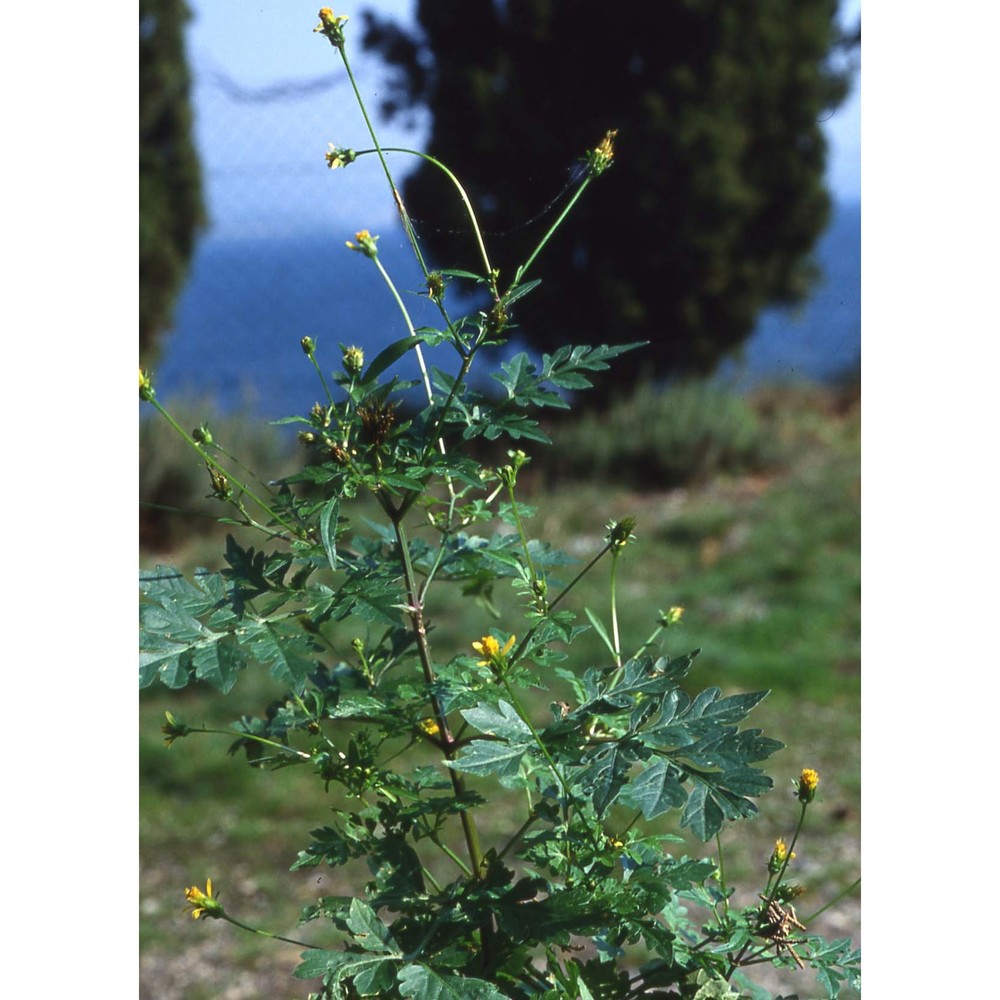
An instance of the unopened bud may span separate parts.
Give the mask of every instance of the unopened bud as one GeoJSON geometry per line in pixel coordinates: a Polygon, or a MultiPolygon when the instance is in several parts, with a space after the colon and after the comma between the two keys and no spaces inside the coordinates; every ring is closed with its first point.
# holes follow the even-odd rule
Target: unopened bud
{"type": "Polygon", "coordinates": [[[353,377],[360,375],[364,366],[364,353],[362,349],[356,346],[342,347],[343,357],[343,365],[345,372],[353,377]]]}

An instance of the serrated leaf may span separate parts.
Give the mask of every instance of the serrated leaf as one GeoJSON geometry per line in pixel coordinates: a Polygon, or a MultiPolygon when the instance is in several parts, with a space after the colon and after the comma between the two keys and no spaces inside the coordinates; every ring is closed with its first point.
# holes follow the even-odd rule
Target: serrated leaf
{"type": "Polygon", "coordinates": [[[294,977],[302,979],[329,977],[334,983],[369,972],[370,975],[389,958],[402,959],[402,953],[392,955],[348,952],[319,949],[312,949],[303,953],[303,960],[293,973],[294,977]]]}
{"type": "Polygon", "coordinates": [[[681,826],[689,826],[692,830],[701,840],[706,842],[714,837],[720,828],[724,819],[724,815],[718,804],[708,794],[708,789],[702,784],[698,783],[689,793],[687,803],[681,821],[681,826]]]}
{"type": "Polygon", "coordinates": [[[618,796],[626,781],[629,768],[635,759],[634,755],[617,744],[611,744],[598,752],[576,780],[590,789],[591,799],[598,816],[602,816],[618,796]]]}
{"type": "Polygon", "coordinates": [[[359,898],[352,898],[346,921],[347,926],[360,946],[367,951],[390,952],[399,950],[389,930],[370,906],[359,898]]]}
{"type": "Polygon", "coordinates": [[[494,774],[502,778],[517,774],[521,760],[527,750],[527,744],[512,745],[505,742],[486,740],[475,740],[463,750],[462,754],[457,760],[448,762],[451,767],[457,770],[476,775],[487,775],[494,774]]]}
{"type": "Polygon", "coordinates": [[[471,709],[464,710],[460,713],[468,722],[483,733],[497,736],[515,743],[527,744],[532,738],[531,730],[507,701],[500,700],[497,705],[499,711],[488,704],[482,703],[471,709]]]}
{"type": "Polygon", "coordinates": [[[415,1000],[506,1000],[505,995],[494,985],[484,980],[450,974],[442,974],[422,964],[411,964],[400,969],[397,975],[401,996],[415,1000]]]}

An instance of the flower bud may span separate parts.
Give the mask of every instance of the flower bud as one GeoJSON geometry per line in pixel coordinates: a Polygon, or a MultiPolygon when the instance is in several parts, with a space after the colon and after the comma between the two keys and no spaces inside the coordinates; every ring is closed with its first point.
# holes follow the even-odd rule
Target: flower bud
{"type": "Polygon", "coordinates": [[[343,366],[346,373],[353,377],[360,375],[364,366],[364,353],[362,349],[356,346],[341,347],[343,354],[343,366]]]}
{"type": "Polygon", "coordinates": [[[213,444],[213,437],[207,425],[203,424],[192,430],[192,437],[195,442],[202,445],[209,445],[213,444]]]}
{"type": "Polygon", "coordinates": [[[308,336],[303,336],[300,341],[300,345],[303,351],[308,357],[312,357],[315,349],[315,344],[312,338],[308,336]]]}
{"type": "Polygon", "coordinates": [[[345,167],[355,161],[357,157],[357,153],[351,149],[337,147],[332,143],[328,143],[329,151],[325,154],[325,158],[328,168],[333,169],[340,167],[345,167]]]}
{"type": "Polygon", "coordinates": [[[427,286],[429,298],[439,303],[443,298],[445,293],[445,284],[444,279],[440,272],[435,271],[427,275],[427,286]]]}
{"type": "Polygon", "coordinates": [[[146,369],[139,368],[139,391],[140,399],[147,401],[151,401],[155,396],[155,391],[152,386],[151,375],[146,369]]]}
{"type": "Polygon", "coordinates": [[[611,521],[606,525],[608,532],[607,539],[614,551],[620,551],[629,541],[634,539],[632,532],[637,523],[637,517],[630,515],[618,521],[611,521]]]}
{"type": "Polygon", "coordinates": [[[678,606],[674,606],[665,611],[661,611],[658,622],[662,627],[666,628],[681,623],[685,608],[678,606]]]}

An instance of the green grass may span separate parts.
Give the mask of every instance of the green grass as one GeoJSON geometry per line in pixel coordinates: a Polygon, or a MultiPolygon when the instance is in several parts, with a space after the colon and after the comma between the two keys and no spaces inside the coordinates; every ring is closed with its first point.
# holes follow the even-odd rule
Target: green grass
{"type": "MultiPolygon", "coordinates": [[[[729,470],[672,490],[639,491],[615,476],[607,483],[565,482],[535,459],[535,494],[523,498],[539,508],[527,529],[585,561],[602,546],[606,520],[636,514],[636,543],[625,550],[619,570],[619,611],[626,648],[634,648],[651,632],[658,609],[683,604],[685,620],[666,634],[666,647],[675,654],[702,647],[689,679],[691,689],[773,690],[749,721],[788,746],[767,763],[778,790],[762,799],[759,819],[729,832],[724,843],[728,876],[755,892],[776,836],[790,836],[798,811],[789,783],[805,765],[819,769],[823,781],[795,862],[810,891],[797,910],[802,917],[857,876],[860,788],[859,554],[859,411],[826,393],[803,389],[760,394],[751,402],[762,432],[773,438],[773,463],[750,473],[729,470]]],[[[194,922],[183,914],[183,888],[212,876],[234,912],[273,931],[333,945],[320,925],[294,930],[299,909],[319,895],[350,891],[347,873],[324,868],[287,872],[310,830],[327,822],[332,800],[306,769],[262,772],[225,753],[229,738],[193,736],[167,750],[158,729],[168,708],[189,724],[221,728],[244,712],[257,713],[280,691],[268,679],[247,674],[225,700],[210,690],[148,690],[141,695],[141,926],[144,972],[150,997],[215,997],[227,983],[229,996],[306,995],[286,978],[300,949],[243,935],[218,923],[194,922]],[[246,976],[246,991],[232,993],[234,977],[246,976]]],[[[499,621],[444,586],[429,606],[434,651],[444,658],[495,625],[505,631],[519,631],[515,596],[498,593],[499,621]]],[[[608,622],[608,562],[603,562],[565,601],[581,615],[586,605],[608,622]]],[[[174,557],[185,565],[219,566],[220,534],[188,536],[174,557]]],[[[607,662],[607,651],[592,631],[573,644],[570,663],[578,669],[607,662]]],[[[485,812],[484,843],[503,837],[504,808],[485,812]]],[[[844,930],[834,910],[816,928],[835,938],[857,932],[853,925],[844,930]]],[[[296,457],[293,445],[267,452],[269,469],[296,457]]],[[[781,986],[790,991],[807,989],[793,979],[781,986]]],[[[542,719],[550,697],[546,694],[536,708],[542,719]]],[[[837,909],[855,912],[855,900],[837,909]]]]}

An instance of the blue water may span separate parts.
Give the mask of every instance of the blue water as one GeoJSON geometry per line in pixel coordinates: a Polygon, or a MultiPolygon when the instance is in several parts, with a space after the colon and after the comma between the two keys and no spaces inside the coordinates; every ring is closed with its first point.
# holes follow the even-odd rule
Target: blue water
{"type": "MultiPolygon", "coordinates": [[[[299,347],[301,336],[309,334],[317,343],[317,355],[325,371],[339,367],[339,344],[361,346],[370,360],[386,344],[408,335],[402,315],[371,261],[344,248],[342,240],[326,233],[283,239],[224,241],[208,237],[200,243],[155,375],[161,399],[210,397],[224,411],[247,405],[268,420],[305,412],[323,395],[318,377],[299,347]]],[[[838,205],[830,227],[817,246],[817,260],[823,276],[809,302],[795,310],[772,310],[764,313],[740,357],[724,364],[719,376],[746,386],[768,379],[833,379],[858,365],[860,357],[860,203],[838,205]]],[[[420,273],[400,232],[383,232],[379,244],[380,258],[395,281],[417,325],[435,325],[436,310],[425,300],[405,290],[421,288],[420,273]]],[[[454,353],[444,347],[430,359],[448,370],[457,367],[454,353]]],[[[396,368],[403,377],[417,377],[412,354],[396,368]]]]}

